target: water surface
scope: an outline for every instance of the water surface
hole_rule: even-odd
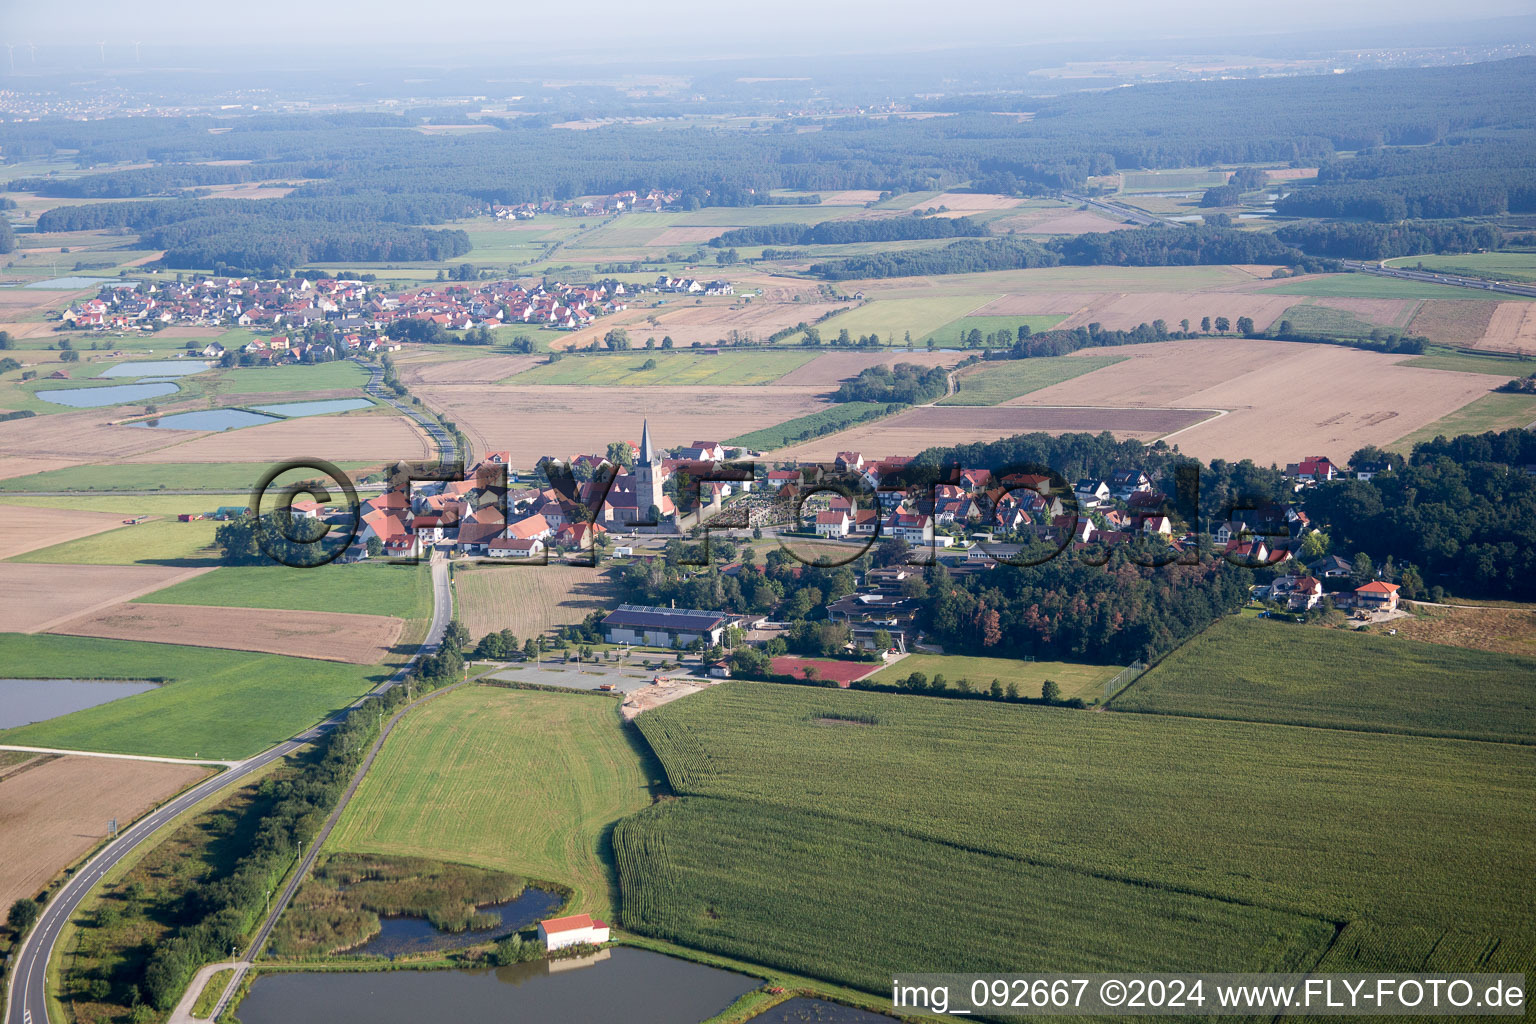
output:
[[[203,372],[210,368],[207,361],[177,359],[179,360],[151,360],[127,362],[114,365],[97,375],[102,378],[113,377],[133,377],[138,378],[183,376]]]
[[[481,912],[495,914],[498,919],[497,923],[487,928],[454,933],[440,930],[423,917],[411,916],[380,917],[381,933],[349,951],[354,954],[396,956],[434,951],[456,949],[503,937],[527,927],[549,916],[562,902],[563,897],[547,890],[529,887],[515,899],[479,908]]]
[[[35,396],[44,401],[76,408],[91,408],[136,402],[177,392],[180,388],[173,382],[139,382],[139,383],[86,388],[64,388],[35,391]]]
[[[266,423],[279,422],[278,418],[238,409],[216,409],[172,414],[152,420],[135,423],[131,426],[179,430],[218,431],[242,428]]]
[[[67,276],[27,284],[25,287],[39,289],[61,289],[74,290],[96,285],[103,285],[113,279],[92,277]]]
[[[0,678],[0,728],[9,728],[50,719],[134,695],[155,688],[155,683],[136,681],[96,681],[65,679],[24,679]]]
[[[688,1024],[711,1017],[760,984],[760,980],[643,950],[617,946],[582,960],[543,961],[494,969],[439,971],[330,972],[266,974],[257,977],[236,1013],[243,1024],[418,1024],[435,1021],[510,1024]]]
[[[794,997],[751,1019],[750,1024],[894,1024],[895,1018],[814,998]]]
[[[251,406],[254,410],[289,417],[297,417],[327,414],[371,407],[373,403],[367,399],[353,398],[275,404],[271,405]]]

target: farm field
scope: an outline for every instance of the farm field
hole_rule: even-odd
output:
[[[872,676],[873,683],[897,684],[915,672],[921,672],[931,680],[941,673],[953,689],[960,679],[967,679],[974,688],[986,688],[996,678],[1006,687],[1011,683],[1016,684],[1022,697],[1039,697],[1043,680],[1052,679],[1060,685],[1063,699],[1080,698],[1089,702],[1102,697],[1104,684],[1121,670],[1121,666],[1108,666],[1052,661],[1025,662],[1009,658],[973,657],[954,655],[910,654]]]
[[[1279,315],[1279,321],[1289,321],[1294,332],[1356,338],[1370,337],[1372,331],[1385,328],[1403,330],[1421,304],[1410,300],[1336,299],[1333,304],[1311,301],[1290,306]]]
[[[883,343],[889,345],[904,344],[908,333],[914,343],[919,343],[953,322],[972,314],[998,297],[997,293],[954,294],[910,298],[880,297],[834,317],[816,326],[824,340],[836,338],[841,330],[847,330],[855,341],[862,336],[877,334]],[[841,285],[850,295],[855,289],[850,282]]]
[[[217,564],[217,551],[212,548],[217,523],[213,521],[180,522],[173,520],[153,520],[131,526],[122,526],[119,518],[120,529],[97,533],[16,556],[14,560],[26,562],[95,565],[127,565],[148,563],[189,567]]]
[[[855,377],[865,369],[879,365],[891,366],[900,363],[908,363],[924,367],[941,366],[952,366],[966,357],[967,353],[938,351],[932,352],[921,349],[907,350],[901,349],[894,351],[838,351],[821,353],[807,363],[781,377],[776,383],[780,385],[816,385],[834,387],[843,380]]]
[[[1536,807],[1528,800],[1536,747],[1151,715],[1112,714],[780,685],[725,682],[636,719],[679,795],[748,801],[837,819],[899,830],[905,835],[1126,881],[1341,921],[1364,917],[1385,923],[1440,924],[1476,919],[1486,931],[1528,930],[1536,855],[1526,838],[1536,826]],[[828,716],[856,723],[840,729],[819,724]],[[847,880],[829,877],[820,890]],[[1445,830],[1447,817],[1465,827]]]
[[[1460,287],[1359,273],[1304,276],[1264,290],[1267,294],[1321,297],[1342,297],[1464,300],[1478,291]]]
[[[1424,355],[1405,361],[1403,365],[1413,367],[1483,373],[1505,380],[1518,376],[1524,376],[1536,370],[1536,361],[1512,358],[1504,355],[1432,348]]]
[[[815,353],[808,350],[777,352],[722,352],[715,355],[640,349],[616,354],[593,356],[568,356],[557,362],[538,365],[518,373],[505,382],[514,385],[582,385],[636,387],[643,386],[758,385],[772,383],[815,358]],[[650,370],[643,367],[648,363],[656,364]]]
[[[0,732],[0,742],[110,752],[228,760],[247,757],[293,736],[387,678],[393,666],[369,666],[169,644],[49,635],[0,634],[0,664],[24,666],[27,677],[169,680],[157,689],[58,718]]]
[[[851,306],[851,302],[801,301],[773,301],[757,297],[748,304],[737,298],[733,300],[708,299],[702,304],[679,305],[644,309],[640,318],[627,324],[631,342],[637,349],[643,347],[648,339],[654,338],[658,347],[666,337],[671,337],[678,348],[686,348],[696,343],[707,347],[735,341],[753,341],[764,344],[776,332],[803,322],[810,323],[827,314]],[[551,348],[568,348],[568,344],[552,344]]]
[[[347,564],[333,563],[310,570],[277,565],[219,567],[203,575],[156,590],[139,600],[162,605],[176,604],[343,613],[427,620],[431,614],[431,583],[428,565],[396,565],[366,562]]]
[[[1061,322],[1060,327],[1066,329],[1085,326],[1097,322],[1105,328],[1127,330],[1162,319],[1170,329],[1178,329],[1181,320],[1187,319],[1197,326],[1203,317],[1225,316],[1234,322],[1241,316],[1251,317],[1259,329],[1268,329],[1293,303],[1289,298],[1258,291],[1171,291],[1167,292],[1107,293],[1091,297],[1086,305]]]
[[[1184,645],[1120,693],[1110,705],[1111,709],[1323,727],[1530,743],[1536,738],[1536,710],[1529,697],[1536,684],[1536,658],[1453,647],[1408,639],[1409,630],[1399,629],[1399,635],[1364,634],[1245,618],[1224,619]],[[1526,654],[1536,656],[1536,645],[1526,643]],[[1328,665],[1324,673],[1307,667]]]
[[[1414,640],[1531,657],[1536,657],[1536,607],[1436,607],[1415,602],[1411,607],[1414,615],[1392,622],[1399,635]]]
[[[1536,422],[1536,396],[1517,394],[1488,394],[1455,411],[1400,438],[1390,446],[1395,450],[1409,453],[1415,444],[1443,435],[1448,437],[1526,427]]]
[[[607,610],[616,598],[616,587],[596,568],[552,564],[548,565],[494,566],[456,569],[453,578],[457,615],[475,641],[486,633],[509,629],[521,639],[541,635],[555,626],[578,623],[595,610]]]
[[[349,360],[337,360],[317,365],[292,365],[239,368],[221,371],[219,375],[220,391],[232,394],[263,394],[350,388],[360,388],[370,379],[366,370]]]
[[[42,631],[91,611],[167,587],[208,570],[204,569],[153,565],[65,565],[0,562],[0,632],[30,633]]]
[[[929,334],[923,341],[932,341],[935,345],[964,348],[966,337],[972,330],[979,331],[982,337],[1001,331],[1006,331],[1015,339],[1020,326],[1028,326],[1032,332],[1051,330],[1061,323],[1064,317],[1057,314],[1034,314],[1014,316],[993,316],[969,315],[950,323],[944,327]]]
[[[609,833],[616,820],[652,803],[652,792],[664,785],[659,768],[625,732],[614,699],[584,694],[547,693],[477,685],[443,696],[406,716],[394,730],[329,839],[333,851],[424,857],[502,870],[570,887],[572,894],[567,913],[587,912],[609,921],[617,895]]]
[[[1485,374],[1423,369],[1402,365],[1411,357],[1370,352],[1338,346],[1233,338],[1172,341],[1116,348],[1128,360],[1026,395],[1004,406],[1075,406],[1222,409],[1227,413],[1183,430],[1173,438],[1184,452],[1204,460],[1250,458],[1260,465],[1293,461],[1298,450],[1322,453],[1353,451],[1366,444],[1385,446],[1487,395],[1497,381]],[[1273,384],[1277,378],[1309,381],[1303,398]],[[1284,420],[1286,431],[1275,431],[1274,423]]]
[[[1113,355],[1077,357],[1051,357],[987,362],[958,376],[956,393],[939,400],[938,405],[993,406],[1032,392],[1122,361],[1126,357]]]
[[[9,907],[14,900],[36,895],[57,875],[108,837],[107,823],[115,818],[122,828],[172,795],[210,775],[212,770],[196,765],[127,761],[75,756],[42,756],[0,780],[0,836],[5,836],[0,861],[0,902]]]
[[[727,444],[744,446],[756,451],[765,451],[778,448],[811,437],[843,430],[855,424],[883,416],[887,410],[898,410],[905,407],[895,404],[862,402],[832,403],[820,411],[792,419],[779,424],[727,439]]]
[[[169,459],[150,454],[192,437],[202,436],[198,433],[117,426],[112,423],[113,411],[98,409],[58,413],[3,423],[6,456],[71,464],[87,461],[121,461],[131,456],[147,456],[139,461],[164,462]]]
[[[468,435],[476,452],[510,450],[514,465],[530,464],[544,454],[563,456],[603,449],[609,441],[638,438],[642,421],[648,418],[656,444],[670,446],[719,435],[721,423],[748,432],[824,408],[819,388],[715,386],[702,393],[698,388],[658,386],[632,390],[595,387],[486,387],[441,385],[417,387],[416,392],[430,407],[442,411]]]
[[[1491,300],[1463,298],[1459,299],[1423,301],[1409,325],[1408,334],[1426,337],[1432,342],[1459,346],[1497,348],[1496,344],[1483,345],[1485,338],[1492,342],[1502,333],[1490,331],[1492,319],[1500,304]],[[1511,303],[1514,314],[1514,325],[1517,327],[1526,310],[1526,303]]]
[[[441,352],[433,350],[420,353],[412,353],[413,359],[397,359],[395,365],[401,380],[409,386],[421,384],[477,384],[488,385],[515,375],[544,361],[544,357],[533,354],[483,355],[475,354],[467,358],[452,358],[460,352]]]
[[[983,442],[1022,433],[1113,432],[1117,437],[1149,440],[1190,427],[1214,414],[1204,409],[1035,407],[1027,406],[962,407],[942,405],[913,408],[886,419],[807,441],[773,453],[777,459],[831,459],[841,450],[858,450],[867,454],[913,454],[931,447],[945,447],[974,442]]]
[[[1536,307],[1529,302],[1501,302],[1493,312],[1483,337],[1476,342],[1477,348],[1495,351],[1513,352],[1529,355],[1536,353]]]
[[[384,662],[400,639],[404,624],[399,618],[345,613],[122,602],[49,627],[54,634],[134,641],[151,637],[157,643],[290,655],[295,657],[369,665]]]
[[[1074,870],[948,845],[867,822],[824,818],[808,809],[713,798],[689,797],[663,802],[621,822],[614,839],[623,891],[623,925],[628,930],[877,992],[888,991],[892,971],[1009,971],[1022,961],[1063,970],[1193,969],[1286,970],[1310,967],[1328,943],[1333,925],[1299,915],[1160,889],[1148,889]],[[857,724],[823,733],[869,731]]]
[[[410,421],[400,415],[344,415],[312,419],[298,418],[206,435],[189,432],[126,427],[121,429],[130,433],[164,434],[174,446],[126,458],[129,463],[178,461],[192,463],[226,463],[242,461],[273,463],[301,457],[316,457],[338,462],[415,460],[428,458],[436,451],[424,434]]]
[[[243,492],[241,504],[248,502],[251,489],[270,466],[259,462],[204,463],[160,462],[142,462],[131,464],[99,464],[72,466],[0,480],[0,495],[7,491],[61,491],[92,492],[174,490],[217,490],[233,493]],[[214,500],[216,496],[188,496],[180,499],[183,506],[180,511],[203,510],[202,505]],[[368,468],[379,463],[350,461],[337,463],[340,468],[351,472]]]
[[[0,559],[10,559],[38,549],[60,546],[72,541],[123,527],[122,517],[114,513],[51,508],[29,505],[0,504]]]

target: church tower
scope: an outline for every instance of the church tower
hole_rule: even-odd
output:
[[[633,469],[635,480],[636,504],[636,513],[641,522],[649,521],[650,509],[654,506],[660,509],[663,503],[662,494],[656,480],[656,460],[649,433],[648,420],[643,425],[639,456]]]

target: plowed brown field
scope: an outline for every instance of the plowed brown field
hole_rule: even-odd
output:
[[[131,600],[208,571],[209,567],[192,568],[152,565],[97,565],[0,562],[0,632],[37,632],[82,616],[92,611]]]
[[[8,558],[30,551],[123,526],[123,515],[113,513],[0,504],[0,558]]]
[[[192,434],[194,438],[152,455],[145,453],[122,460],[129,462],[275,462],[303,457],[317,457],[334,461],[411,460],[428,458],[435,450],[422,432],[402,416],[360,416],[350,417],[299,418],[207,435]],[[162,434],[173,439],[184,435],[178,431],[123,427],[124,432],[136,434]]]

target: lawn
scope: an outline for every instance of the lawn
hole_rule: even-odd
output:
[[[276,565],[223,567],[137,599],[142,603],[197,605],[320,611],[379,615],[426,620],[432,612],[432,588],[428,566],[371,563],[331,564],[308,569]]]
[[[355,387],[359,388],[369,380],[368,372],[349,360],[339,360],[315,365],[294,364],[290,365],[233,369],[220,374],[220,391],[231,394],[255,394],[297,392]]]
[[[1104,713],[770,684],[729,682],[652,710],[636,719],[678,794],[740,800],[888,828],[916,838],[1135,883],[1339,921],[1367,917],[1386,923],[1476,922],[1482,930],[1535,929],[1536,806],[1529,798],[1536,747],[1166,716]],[[828,894],[847,882],[833,873],[795,883]],[[873,862],[858,870],[900,878]],[[1067,969],[1067,956],[1033,961]],[[999,894],[995,888],[976,895],[976,906]],[[772,889],[759,876],[742,883]]]
[[[1477,399],[1458,410],[1399,439],[1390,446],[1393,450],[1408,453],[1415,444],[1443,435],[1447,437],[1526,427],[1536,422],[1536,396],[1517,394],[1492,393]]]
[[[816,351],[754,351],[707,354],[684,351],[670,352],[640,349],[617,354],[590,356],[566,356],[555,362],[537,365],[502,382],[506,384],[605,385],[629,387],[663,385],[754,385],[769,384],[816,357]]]
[[[1402,269],[1423,269],[1431,272],[1446,273],[1503,281],[1525,282],[1536,281],[1536,251],[1505,251],[1464,254],[1415,256],[1389,260],[1387,265]]]
[[[1022,661],[1006,658],[911,654],[872,676],[873,683],[897,684],[917,670],[932,680],[935,675],[943,674],[952,689],[962,679],[968,680],[974,688],[987,688],[995,678],[1005,687],[1014,683],[1023,697],[1040,697],[1043,680],[1050,679],[1058,683],[1064,699],[1079,697],[1086,701],[1102,697],[1104,683],[1121,671],[1121,667],[1050,661]]]
[[[651,804],[653,787],[662,785],[660,770],[621,723],[616,701],[599,695],[550,693],[476,686],[443,696],[407,716],[392,733],[330,838],[332,850],[430,858],[507,871],[572,888],[571,912],[588,912],[610,921],[617,890],[610,841],[611,826],[622,817]]]
[[[181,490],[212,490],[244,493],[240,505],[248,502],[251,489],[265,472],[271,468],[270,463],[134,463],[124,464],[84,465],[0,480],[0,491],[76,491]],[[211,511],[217,504],[208,495],[184,498],[182,511]],[[364,462],[341,462],[339,467],[350,472],[378,465]]]
[[[1378,632],[1363,634],[1245,618],[1223,619],[1173,653],[1116,697],[1111,709],[1338,728],[1482,739],[1536,744],[1536,658],[1420,642]]]
[[[41,678],[167,679],[172,681],[154,690],[58,718],[0,732],[0,742],[114,752],[228,760],[248,757],[298,733],[385,679],[392,669],[243,652],[142,642],[45,635],[0,634],[0,660],[10,674]]]
[[[1273,287],[1263,289],[1262,294],[1292,295],[1320,297],[1398,298],[1413,299],[1466,299],[1479,297],[1480,293],[1506,301],[1519,301],[1521,296],[1499,293],[1481,293],[1481,289],[1474,289],[1387,277],[1361,272],[1353,272],[1309,277]]]
[[[834,403],[822,410],[728,439],[724,444],[746,447],[756,451],[767,451],[785,446],[795,442],[840,431],[857,423],[864,422],[907,408],[905,405],[874,402]]]
[[[975,369],[959,375],[957,392],[939,401],[941,405],[992,406],[1125,360],[1125,356],[1059,356],[983,363]]]
[[[929,340],[942,347],[963,347],[965,336],[972,330],[978,330],[984,338],[999,331],[1008,331],[1014,339],[1020,325],[1028,325],[1033,333],[1053,329],[1065,319],[1065,315],[1048,314],[1022,315],[965,316],[944,326],[920,340],[925,342]]]
[[[140,563],[193,566],[216,564],[219,552],[211,548],[218,523],[211,521],[181,522],[169,519],[151,521],[119,529],[115,529],[24,553],[8,560],[17,562],[106,565],[126,565]]]
[[[824,341],[836,338],[845,328],[854,339],[874,333],[887,345],[903,345],[909,332],[915,344],[998,297],[1000,293],[928,296],[920,298],[883,298],[872,301],[831,318],[817,327]]]

